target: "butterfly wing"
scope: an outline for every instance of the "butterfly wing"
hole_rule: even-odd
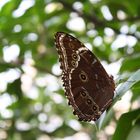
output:
[[[93,53],[89,50],[78,40],[72,36],[68,34],[62,32],[58,32],[55,36],[55,40],[56,46],[59,56],[59,60],[61,64],[62,74],[62,79],[64,83],[65,91],[65,93],[69,101],[69,104],[73,106],[74,110],[74,114],[78,116],[79,120],[88,121],[94,120],[94,121],[98,119],[103,112],[109,107],[112,102],[112,101],[114,94],[115,87],[114,82],[112,77],[109,77],[105,70],[99,61]]]

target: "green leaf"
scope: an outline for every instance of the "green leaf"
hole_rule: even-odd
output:
[[[139,68],[140,68],[140,54],[138,53],[139,54],[135,54],[132,56],[124,59],[124,60],[121,67],[120,72],[129,71],[133,71]]]
[[[133,97],[132,95],[131,102],[132,102],[138,99],[139,97],[140,99],[140,82],[139,82],[135,84],[132,89]]]
[[[140,115],[140,109],[137,110],[123,114],[119,120],[118,123],[116,130],[113,136],[112,140],[126,140],[129,134],[129,133],[135,124],[135,122]]]
[[[22,96],[21,83],[21,79],[19,79],[21,78],[17,79],[12,83],[8,84],[7,92],[11,94],[17,95],[16,96],[20,99]]]
[[[140,69],[138,70],[133,74],[132,75],[127,81],[116,88],[116,97],[114,98],[113,105],[119,100],[120,100],[123,95],[135,84],[140,81]]]
[[[133,128],[128,136],[127,140],[139,140],[140,138],[140,124],[137,125],[133,127],[135,128]]]
[[[110,118],[111,120],[112,115],[113,117],[112,111],[113,113],[112,106],[119,100],[120,100],[123,95],[135,84],[140,81],[140,69],[138,70],[133,74],[131,76],[126,82],[116,88],[116,95],[111,106],[107,112],[106,116],[104,117],[102,123],[99,122],[98,125],[99,128],[103,128],[107,123]]]

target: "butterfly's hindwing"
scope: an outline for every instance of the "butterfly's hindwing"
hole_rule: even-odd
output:
[[[61,64],[62,74],[63,74],[62,79],[64,83],[65,91],[65,93],[69,101],[69,104],[73,106],[74,110],[74,114],[78,116],[80,121],[81,120],[86,121],[97,120],[103,112],[105,110],[106,110],[111,103],[114,95],[114,82],[111,76],[110,78],[99,61],[94,54],[90,51],[79,41],[75,38],[70,35],[60,32],[59,31],[56,35],[56,45],[58,52],[59,56],[59,60]]]

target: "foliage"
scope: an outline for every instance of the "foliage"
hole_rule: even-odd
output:
[[[131,138],[128,138],[132,135],[131,132],[129,137],[129,132],[133,129],[133,127],[139,126],[140,112],[139,114],[140,110],[140,109],[137,109],[137,110],[129,112],[130,113],[126,113],[122,115],[118,122],[118,125],[115,133],[113,137],[113,140],[124,139],[129,139]],[[137,127],[137,132],[138,130],[139,132],[139,127]],[[139,137],[135,138],[132,139],[139,139]],[[132,133],[136,133],[136,131],[134,132]]]
[[[140,60],[140,10],[139,0],[130,1],[126,0],[122,1],[118,0],[117,1],[105,0],[104,1],[98,0],[77,1],[53,0],[1,0],[0,5],[0,77],[0,139],[5,140],[39,140],[60,139],[64,139],[67,137],[87,140],[92,139],[129,139],[127,140],[133,139],[136,133],[138,137],[139,125],[139,117],[140,113],[139,106],[140,97],[139,78],[135,74],[139,74]],[[131,95],[131,99],[129,100],[129,104],[123,104],[122,108],[116,108],[115,106],[120,102],[117,95],[114,101],[115,105],[112,106],[111,109],[103,119],[98,122],[102,129],[98,131],[93,123],[78,122],[76,117],[72,114],[72,109],[68,107],[66,98],[62,89],[62,84],[60,79],[61,75],[59,68],[58,57],[54,43],[54,35],[57,31],[61,31],[71,33],[88,46],[91,47],[93,52],[99,59],[107,62],[107,63],[118,67],[113,67],[111,74],[115,74],[116,81],[125,80],[130,84],[124,83],[116,84],[119,98],[126,95]],[[126,129],[125,136],[122,131]],[[122,110],[125,105],[126,110]],[[78,21],[77,25],[74,21]],[[130,81],[129,77],[133,78]]]

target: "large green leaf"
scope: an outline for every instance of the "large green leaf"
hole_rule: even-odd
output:
[[[119,120],[117,124],[117,127],[112,139],[113,140],[126,140],[129,134],[132,129],[136,124],[135,122],[136,122],[139,117],[140,119],[140,109],[139,109],[137,110],[136,110],[123,114]]]
[[[114,104],[119,100],[120,100],[123,95],[131,88],[132,88],[133,85],[140,81],[140,69],[138,70],[130,76],[130,78],[125,82],[120,85],[116,88],[116,93],[113,103]]]
[[[107,123],[112,117],[113,113],[112,115],[113,110],[113,106],[117,101],[121,100],[121,97],[129,90],[138,82],[140,81],[140,69],[138,70],[134,73],[132,74],[128,80],[117,87],[116,90],[114,99],[112,105],[109,110],[108,110],[105,118],[103,118],[102,122],[98,122],[98,127],[100,128],[104,127]]]

